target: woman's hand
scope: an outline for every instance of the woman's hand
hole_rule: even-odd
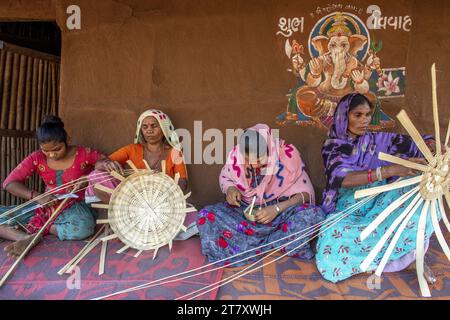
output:
[[[393,165],[387,166],[386,168],[388,172],[389,176],[395,176],[404,177],[415,176],[421,173],[421,171],[420,171],[402,166],[402,165],[395,164]],[[420,164],[427,165],[427,163],[425,159],[421,158],[409,158],[408,160],[412,162]]]
[[[112,161],[108,159],[105,159],[100,161],[100,165],[98,168],[96,163],[96,169],[97,169],[109,172],[114,171],[121,173],[123,173],[123,168],[120,164],[120,163],[116,161]]]
[[[50,207],[55,204],[56,201],[58,201],[57,197],[55,195],[51,194],[48,195],[43,197],[36,201],[36,202],[44,207]]]
[[[240,207],[241,195],[240,191],[236,187],[232,186],[228,188],[226,194],[226,198],[227,202],[231,205]]]
[[[273,221],[277,215],[278,213],[275,208],[274,206],[269,206],[257,211],[255,217],[256,222],[263,224],[267,224]]]

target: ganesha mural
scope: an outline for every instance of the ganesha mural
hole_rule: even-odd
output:
[[[376,107],[370,129],[378,130],[394,126],[394,121],[381,110],[381,98],[401,96],[404,85],[404,68],[390,69],[382,69],[380,58],[376,55],[382,49],[382,43],[371,39],[368,29],[358,16],[347,12],[334,12],[321,18],[312,29],[309,36],[307,49],[295,39],[286,39],[285,52],[291,62],[290,72],[298,78],[297,85],[288,92],[288,102],[286,111],[277,117],[277,123],[282,124],[293,122],[301,125],[311,124],[326,128],[331,125],[335,108],[341,97],[351,92],[357,91],[367,96]]]

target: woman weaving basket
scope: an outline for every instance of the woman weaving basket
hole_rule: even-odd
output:
[[[251,261],[260,253],[279,247],[290,256],[306,259],[312,258],[314,254],[308,242],[311,237],[302,237],[301,231],[321,222],[324,217],[322,210],[314,205],[314,191],[299,153],[293,145],[287,144],[282,140],[273,138],[271,129],[266,124],[259,124],[249,129],[241,136],[239,144],[229,153],[226,165],[222,169],[219,180],[221,189],[226,196],[227,201],[206,207],[198,213],[197,224],[200,234],[203,254],[212,262],[224,265],[235,262],[234,266],[242,265]],[[292,237],[301,238],[298,242],[286,244]],[[248,211],[244,216],[244,210],[249,207]],[[249,257],[247,261],[237,262]],[[251,202],[255,204],[251,211]],[[248,220],[246,216],[255,218]]]
[[[57,199],[58,195],[70,194],[74,190],[75,186],[73,182],[84,176],[88,175],[93,169],[96,162],[103,157],[98,151],[83,147],[68,145],[66,132],[62,121],[56,116],[47,116],[36,132],[37,140],[40,150],[33,152],[16,167],[3,182],[3,188],[15,196],[29,200],[36,198],[41,207],[30,211],[30,206],[17,210],[13,207],[0,207],[0,213],[12,212],[0,218],[0,238],[15,241],[4,248],[10,256],[18,257],[33,239],[33,235],[41,229],[61,202]],[[67,200],[57,216],[44,232],[43,235],[50,233],[58,236],[59,240],[79,240],[87,238],[93,234],[95,225],[94,212],[84,203],[84,190],[71,195],[74,197]],[[48,195],[39,196],[39,192],[30,189],[23,183],[36,172],[43,180],[47,191],[58,188],[55,192],[48,192]]]
[[[323,197],[322,208],[330,219],[335,215],[347,210],[355,204],[355,191],[388,183],[394,177],[410,177],[416,175],[420,172],[395,164],[390,164],[378,159],[379,152],[402,157],[418,163],[425,163],[422,154],[409,136],[393,133],[380,132],[376,133],[367,131],[372,115],[373,107],[368,99],[360,94],[349,94],[341,99],[335,111],[334,120],[322,149],[322,153],[327,179],[327,184]],[[334,282],[340,281],[362,272],[360,265],[388,228],[405,208],[412,202],[411,197],[384,220],[363,242],[360,238],[361,232],[390,204],[411,190],[414,186],[409,186],[382,193],[371,199],[355,212],[344,217],[321,235],[318,240],[316,260],[318,269],[325,279]],[[417,225],[418,215],[414,215],[397,242],[397,246],[384,270],[386,272],[395,272],[408,267],[415,259]],[[385,245],[367,270],[375,270],[386,250],[388,245]],[[429,136],[423,136],[431,151],[435,148],[435,141]],[[433,231],[432,223],[428,220],[425,239],[429,239]],[[430,271],[427,267],[426,277],[430,283],[434,280]]]
[[[181,145],[170,119],[166,114],[159,110],[151,109],[141,114],[137,122],[136,132],[133,144],[127,145],[112,153],[109,158],[99,162],[96,166],[96,170],[90,175],[90,187],[86,191],[86,201],[91,202],[98,201],[97,197],[104,202],[108,202],[110,195],[99,190],[93,188],[94,184],[99,183],[109,188],[113,189],[119,184],[119,180],[115,179],[98,179],[99,172],[115,170],[120,172],[130,159],[138,169],[146,169],[144,159],[148,163],[151,169],[157,171],[162,171],[162,160],[165,160],[165,173],[173,178],[177,172],[180,176],[179,185],[184,192],[188,189],[188,180],[186,168],[181,150]]]

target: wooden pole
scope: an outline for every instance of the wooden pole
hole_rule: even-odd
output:
[[[31,103],[31,91],[32,79],[33,65],[33,61],[32,57],[27,57],[27,67],[26,78],[25,91],[24,112],[24,130],[30,130],[30,123]]]
[[[9,103],[11,91],[11,72],[13,56],[13,53],[6,51],[6,58],[3,78],[4,80],[3,87],[2,104],[0,123],[0,129],[9,129],[8,124],[9,107]]]
[[[32,80],[31,91],[31,111],[30,126],[29,130],[34,131],[32,130],[36,130],[36,115],[37,109],[36,111],[37,101],[37,91],[38,81],[39,63],[39,59],[35,58],[34,57],[33,62]]]
[[[24,122],[23,124],[24,116],[25,89],[26,85],[25,81],[26,73],[26,67],[27,57],[22,55],[20,57],[18,86],[16,103],[17,113],[15,121],[15,130],[24,130]]]
[[[17,115],[17,93],[19,74],[19,62],[20,58],[18,54],[14,54],[13,59],[13,65],[11,83],[11,94],[9,104],[9,109],[10,107],[9,113],[8,128],[13,129],[14,129],[15,123],[15,119]]]

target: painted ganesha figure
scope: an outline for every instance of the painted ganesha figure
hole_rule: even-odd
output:
[[[380,60],[371,50],[365,64],[361,63],[357,57],[358,52],[362,50],[368,41],[367,36],[360,34],[353,34],[349,27],[345,25],[343,18],[339,14],[333,17],[335,21],[327,31],[312,38],[311,43],[320,55],[311,59],[308,64],[303,63],[298,54],[293,57],[292,61],[294,73],[302,78],[305,83],[296,93],[297,105],[305,115],[318,120],[328,128],[331,123],[333,114],[336,106],[341,97],[351,92],[356,91],[367,96],[376,105],[376,95],[369,90],[369,79],[374,70],[380,70]]]

